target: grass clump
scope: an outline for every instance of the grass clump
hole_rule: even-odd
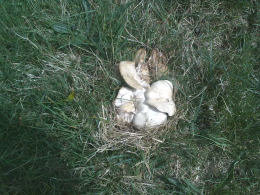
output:
[[[230,194],[259,193],[259,149],[259,85],[259,3],[255,1],[177,1],[116,1],[86,0],[74,2],[65,0],[57,1],[4,1],[0,2],[1,27],[0,34],[0,193],[5,194],[138,194]],[[177,80],[179,90],[176,98],[177,114],[170,119],[162,134],[154,132],[155,137],[124,129],[113,131],[114,127],[112,103],[120,87],[124,84],[118,72],[118,63],[123,60],[131,60],[135,51],[142,47],[150,51],[156,47],[168,56],[170,73],[164,77],[170,80]],[[147,146],[143,140],[149,140]]]

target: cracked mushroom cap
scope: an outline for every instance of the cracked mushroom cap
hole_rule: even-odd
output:
[[[173,86],[171,82],[167,80],[161,80],[152,84],[150,88],[146,91],[145,95],[146,99],[146,103],[151,106],[155,108],[159,111],[165,113],[166,113],[170,116],[173,116],[176,111],[175,103],[174,102],[172,98],[173,92]]]

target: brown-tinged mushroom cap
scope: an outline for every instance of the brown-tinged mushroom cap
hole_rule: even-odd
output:
[[[147,83],[149,84],[150,82],[150,75],[149,70],[148,63],[145,62],[146,54],[146,50],[142,48],[138,50],[135,56],[135,60],[134,58],[137,68],[136,66],[137,73],[140,77],[143,80]]]
[[[157,49],[153,49],[150,56],[148,61],[147,63],[149,67],[151,76],[153,78],[158,78],[162,76],[168,72],[168,67],[166,66],[167,60],[167,58]]]
[[[136,52],[136,54],[134,60],[137,66],[140,62],[141,64],[145,63],[146,54],[146,50],[142,48],[140,49]]]

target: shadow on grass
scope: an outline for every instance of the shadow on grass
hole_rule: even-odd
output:
[[[77,180],[71,173],[70,169],[66,164],[66,160],[62,156],[62,150],[63,146],[54,137],[47,135],[44,129],[36,128],[22,120],[21,118],[11,116],[10,110],[12,106],[10,105],[9,109],[4,110],[0,109],[0,154],[0,193],[3,194],[7,193],[14,194],[43,194],[53,192],[51,193],[58,194],[71,193],[76,191],[75,188]]]

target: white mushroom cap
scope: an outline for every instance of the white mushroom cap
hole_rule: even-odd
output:
[[[163,124],[167,121],[167,114],[160,112],[152,108],[145,104],[141,103],[137,105],[137,112],[135,116],[134,115],[133,123],[134,127],[135,127],[138,129],[150,129],[158,127]]]
[[[131,123],[133,119],[135,112],[134,95],[133,90],[130,89],[125,87],[122,87],[119,91],[117,96],[114,102],[114,105],[118,111],[116,116],[118,120],[122,122]]]
[[[175,103],[173,102],[172,98],[173,90],[173,86],[171,82],[167,80],[161,80],[152,84],[150,89],[147,90],[145,94],[146,99],[146,103],[151,106],[157,109],[158,111],[166,113],[170,116],[172,116],[176,111]]]
[[[144,92],[145,94],[145,89],[135,90],[130,89],[125,87],[122,87],[119,91],[117,96],[114,102],[114,106],[115,106],[117,110],[117,114],[116,116],[118,120],[122,122],[131,123],[134,117],[134,115],[136,112],[136,105],[137,105],[144,102],[145,101],[145,97]]]
[[[130,86],[135,89],[141,89],[148,88],[149,86],[149,84],[140,78],[140,77],[137,73],[135,65],[135,62],[127,61],[121,61],[119,65],[120,72],[126,83]]]
[[[133,103],[134,91],[131,89],[125,87],[121,87],[116,98],[114,102],[114,104],[116,107],[120,107],[122,105],[126,103]]]

